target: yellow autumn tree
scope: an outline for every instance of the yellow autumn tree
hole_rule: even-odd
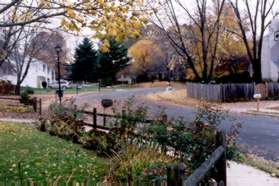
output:
[[[127,37],[134,37],[138,36],[140,32],[139,30],[142,26],[144,21],[140,11],[137,11],[137,7],[142,5],[142,0],[80,0],[39,0],[35,1],[25,0],[10,0],[0,4],[0,28],[20,27],[28,25],[31,26],[35,23],[43,23],[45,27],[49,27],[48,24],[52,24],[60,20],[60,28],[66,31],[71,32],[78,33],[84,29],[91,29],[92,37],[99,38],[100,40],[104,40],[109,37],[113,37],[120,41],[124,40]],[[5,18],[9,17],[9,19]]]
[[[223,10],[220,16],[220,20],[219,31],[218,35],[212,35],[214,43],[208,48],[208,56],[207,65],[210,66],[209,64],[213,57],[216,59],[213,68],[213,78],[217,77],[221,75],[228,75],[228,72],[216,72],[216,68],[220,67],[222,65],[227,65],[228,67],[223,69],[228,69],[229,67],[230,65],[234,65],[235,70],[241,72],[242,64],[235,65],[235,64],[229,64],[229,61],[234,61],[230,59],[244,59],[246,55],[246,50],[241,38],[239,36],[241,33],[236,19],[232,8],[228,3],[224,3]],[[183,27],[185,32],[190,38],[187,42],[190,51],[192,55],[195,60],[195,67],[200,75],[203,69],[203,60],[202,49],[203,51],[202,43],[198,41],[200,41],[202,36],[198,30],[199,28],[193,24],[191,25],[187,25]],[[211,20],[215,20],[218,15],[208,15],[207,21],[208,19],[207,25],[210,29],[214,27],[214,22]],[[186,77],[188,79],[194,79],[195,77],[192,71],[188,68]],[[217,38],[218,36],[218,42],[216,46],[216,53],[214,53],[215,48],[214,47],[215,42],[217,42]],[[208,31],[206,35],[209,35]],[[245,20],[242,21],[245,22]]]
[[[163,57],[163,53],[162,51],[154,41],[150,40],[141,40],[137,42],[129,49],[128,54],[132,59],[131,65],[129,66],[130,72],[133,75],[139,76],[143,78],[143,80],[145,80],[157,70],[161,64]]]

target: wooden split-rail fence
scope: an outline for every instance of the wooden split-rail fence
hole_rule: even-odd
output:
[[[201,186],[205,185],[222,186],[226,186],[227,180],[226,167],[227,169],[226,158],[226,145],[225,134],[219,130],[216,135],[217,148],[215,150],[206,161],[202,163],[200,167],[195,170],[190,176],[186,177],[184,175],[185,168],[180,162],[176,165],[168,167],[167,171],[167,175],[163,177],[158,177],[158,179],[154,179],[153,185],[158,186]],[[120,119],[125,117],[125,111],[122,111],[122,114],[118,115],[107,114],[103,113],[98,113],[96,108],[93,108],[92,112],[83,110],[78,110],[75,105],[75,110],[78,112],[89,115],[92,119],[92,123],[84,122],[83,121],[83,125],[94,128],[93,129],[102,131],[104,130],[111,131],[112,127],[107,126],[107,121],[112,118],[115,119]],[[137,120],[137,122],[149,124],[154,122],[154,120]]]

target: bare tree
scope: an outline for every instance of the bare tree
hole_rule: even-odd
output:
[[[65,38],[64,37],[60,32],[56,31],[46,31],[44,30],[37,34],[33,41],[35,41],[39,43],[45,43],[47,40],[47,45],[44,45],[44,46],[43,50],[40,50],[34,54],[34,57],[44,62],[53,67],[56,65],[57,61],[57,54],[54,48],[58,45],[63,49],[60,54],[60,60],[61,64],[67,64],[70,60],[68,56],[68,51]],[[61,68],[61,72],[62,76],[66,73],[64,68]]]
[[[20,32],[16,36],[15,34],[14,39],[20,38],[16,43],[15,47],[14,47],[10,56],[8,59],[12,65],[13,63],[14,65],[17,80],[15,93],[20,95],[20,88],[22,83],[25,79],[29,71],[30,66],[32,65],[35,60],[35,57],[38,52],[42,50],[47,43],[49,41],[45,40],[44,42],[36,42],[36,40],[35,39],[39,31],[35,29],[30,27],[26,27]]]
[[[278,11],[274,10],[275,6],[276,0],[256,0],[252,2],[249,0],[242,0],[240,3],[239,0],[229,0],[230,4],[234,10],[235,15],[238,21],[238,24],[241,31],[240,37],[241,37],[245,45],[248,57],[251,62],[253,69],[253,78],[257,83],[262,82],[261,66],[262,50],[263,42],[264,38],[264,34],[271,22],[269,18],[278,16]],[[247,25],[245,21],[245,16],[249,17],[248,18],[249,32],[246,28]],[[244,6],[239,6],[241,2]]]
[[[189,67],[193,72],[197,80],[208,82],[212,77],[214,68],[214,64],[216,60],[216,55],[218,47],[220,28],[220,19],[225,1],[226,0],[217,0],[213,2],[213,7],[208,4],[212,1],[206,0],[195,0],[195,11],[190,11],[186,5],[188,2],[177,0],[164,0],[161,4],[160,8],[153,7],[153,10],[156,20],[152,22],[159,27],[167,36],[171,44],[179,55],[184,59]],[[193,47],[200,48],[198,55],[194,52]],[[177,10],[179,8],[184,15],[178,15]],[[198,71],[199,66],[202,70]]]

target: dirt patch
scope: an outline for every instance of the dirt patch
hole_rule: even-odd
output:
[[[171,102],[177,104],[188,106],[192,106],[197,107],[200,103],[200,101],[198,100],[187,97],[187,94],[186,89],[179,89],[181,90],[176,90],[168,92],[164,92],[153,94],[147,95],[147,98],[154,101],[164,101]]]
[[[35,94],[31,96],[33,97],[37,97],[38,99],[42,99],[42,110],[43,114],[46,113],[47,113],[49,105],[54,102],[57,101],[58,101],[58,97],[56,95],[52,94]],[[75,97],[77,95],[75,94],[65,94],[63,97],[63,101],[66,101]]]
[[[167,87],[169,84],[167,81],[154,81],[156,82],[151,83],[153,82],[140,83],[131,85],[131,88],[147,88],[162,87]],[[173,87],[177,89],[179,89],[186,88],[186,87],[184,83],[175,82],[171,82],[170,81],[170,85]]]

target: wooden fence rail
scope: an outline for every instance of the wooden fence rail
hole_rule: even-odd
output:
[[[193,174],[192,174],[183,182],[183,186],[196,186],[200,184],[202,185],[205,184],[207,185],[210,182],[217,185],[222,185],[226,186],[227,185],[226,172],[226,151],[225,136],[222,132],[218,132],[216,138],[217,136],[217,142],[220,146],[211,154],[210,158],[205,161],[199,168],[195,170]],[[204,178],[207,176],[205,175],[209,175],[210,171],[214,171],[212,175],[210,175],[209,180]]]
[[[76,112],[88,115],[91,117],[92,117],[92,123],[90,123],[84,122],[85,125],[88,126],[95,128],[102,127],[102,129],[109,129],[111,128],[107,127],[106,128],[108,120],[106,120],[110,118],[117,119],[122,119],[126,117],[126,114],[124,110],[123,109],[122,114],[116,115],[104,113],[99,113],[97,112],[97,108],[93,108],[93,110],[92,111],[82,110],[78,110],[76,106]],[[134,121],[144,123],[149,123],[156,122],[153,120],[142,119],[126,118],[130,120],[130,121]],[[98,124],[98,117],[101,117],[103,122],[102,121],[102,125]]]

